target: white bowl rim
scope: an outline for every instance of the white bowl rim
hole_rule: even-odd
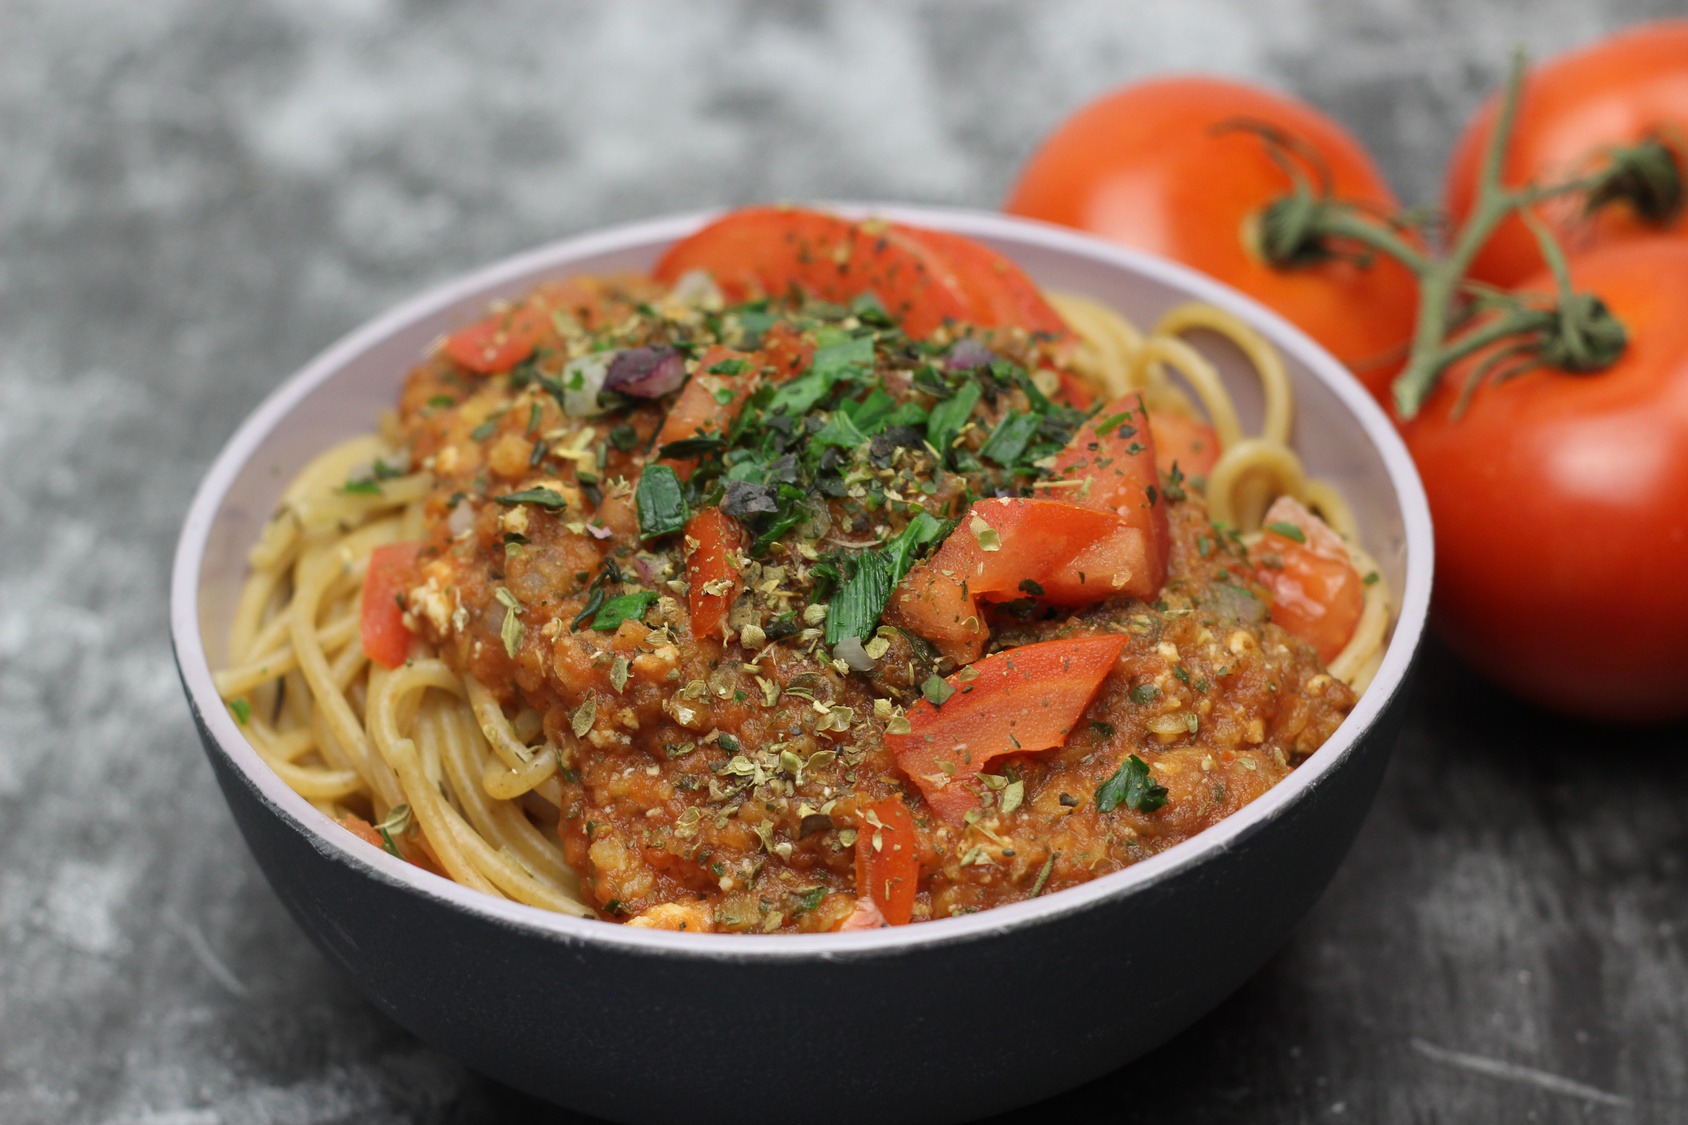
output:
[[[1373,683],[1325,746],[1267,792],[1215,825],[1142,862],[1059,892],[966,915],[867,932],[804,934],[694,934],[642,928],[564,915],[481,893],[357,842],[283,782],[248,743],[215,689],[199,628],[198,592],[201,560],[225,493],[258,446],[299,402],[365,349],[411,323],[556,261],[576,259],[684,236],[724,210],[712,209],[623,224],[555,241],[444,281],[348,333],[279,385],[244,421],[216,458],[192,499],[175,553],[171,586],[171,629],[175,655],[190,705],[229,762],[275,813],[303,832],[319,852],[379,880],[499,924],[568,943],[599,943],[626,953],[734,961],[875,958],[914,948],[982,939],[1085,911],[1236,848],[1338,768],[1400,690],[1425,626],[1432,580],[1433,540],[1427,500],[1409,454],[1386,415],[1340,363],[1302,331],[1258,302],[1184,265],[1040,221],[963,208],[825,201],[813,205],[856,217],[873,216],[1021,243],[1091,260],[1156,281],[1238,315],[1307,367],[1350,410],[1381,457],[1398,503],[1406,541],[1406,572],[1394,632]]]

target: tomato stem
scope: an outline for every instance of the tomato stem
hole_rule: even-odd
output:
[[[1419,271],[1420,299],[1409,361],[1391,388],[1396,411],[1403,420],[1414,418],[1447,369],[1457,361],[1509,338],[1519,338],[1520,346],[1505,349],[1524,358],[1521,370],[1542,364],[1580,372],[1598,371],[1616,361],[1627,343],[1627,333],[1596,296],[1575,292],[1563,252],[1549,231],[1531,213],[1530,208],[1546,199],[1569,193],[1594,191],[1600,176],[1508,190],[1501,181],[1505,158],[1510,144],[1527,69],[1525,53],[1516,51],[1479,178],[1474,208],[1445,254]],[[1556,281],[1557,299],[1551,308],[1535,307],[1514,295],[1493,295],[1488,299],[1505,310],[1500,317],[1449,341],[1449,318],[1457,316],[1466,276],[1476,256],[1502,222],[1517,213],[1534,232]],[[1462,405],[1495,365],[1484,364],[1462,393]]]
[[[1684,204],[1684,187],[1674,151],[1659,139],[1612,151],[1608,165],[1592,175],[1548,184],[1527,184],[1510,190],[1503,183],[1505,160],[1514,131],[1527,70],[1525,53],[1516,50],[1492,134],[1480,168],[1473,210],[1439,255],[1422,251],[1400,232],[1417,225],[1372,214],[1315,187],[1288,157],[1293,148],[1277,134],[1257,129],[1293,182],[1293,190],[1268,206],[1261,216],[1261,252],[1273,266],[1290,269],[1341,256],[1335,244],[1347,244],[1394,259],[1419,278],[1419,302],[1407,362],[1392,388],[1395,410],[1404,421],[1415,416],[1450,365],[1511,338],[1523,346],[1503,349],[1520,360],[1520,370],[1545,364],[1577,372],[1597,371],[1616,361],[1627,342],[1623,327],[1595,296],[1575,292],[1563,254],[1553,237],[1529,212],[1537,203],[1580,192],[1590,210],[1619,198],[1628,199],[1643,217],[1661,213],[1668,222]],[[1532,227],[1555,279],[1558,299],[1548,308],[1521,295],[1479,289],[1467,278],[1476,256],[1505,220],[1516,213]],[[1498,315],[1462,333],[1473,311],[1495,309]],[[1466,398],[1495,365],[1485,363],[1466,389]]]

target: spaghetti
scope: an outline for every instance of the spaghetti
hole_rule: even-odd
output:
[[[589,763],[626,743],[643,720],[628,707],[611,714],[620,691],[589,693],[570,711],[543,711],[478,679],[462,651],[418,642],[405,663],[390,669],[369,659],[360,628],[371,553],[383,545],[423,539],[441,523],[439,466],[412,469],[404,426],[388,416],[377,433],[352,439],[321,454],[295,477],[256,546],[231,633],[228,666],[215,677],[259,756],[314,807],[379,847],[488,894],[563,913],[679,928],[830,929],[860,916],[862,904],[838,889],[849,880],[850,841],[880,841],[883,831],[865,797],[855,805],[835,781],[800,805],[805,779],[834,778],[858,750],[805,731],[772,759],[717,730],[697,745],[719,756],[705,776],[710,791],[787,793],[802,814],[803,831],[786,837],[768,820],[750,822],[747,847],[760,858],[754,872],[688,856],[686,890],[634,894],[633,845],[587,826],[571,838],[571,809],[578,809]],[[1208,514],[1235,529],[1245,546],[1260,536],[1263,514],[1277,496],[1295,497],[1343,537],[1355,573],[1376,576],[1376,567],[1358,544],[1352,516],[1334,487],[1306,475],[1290,445],[1293,394],[1281,360],[1269,344],[1229,313],[1199,304],[1176,308],[1145,334],[1113,311],[1085,298],[1059,294],[1049,299],[1078,338],[1070,365],[1092,391],[1111,400],[1139,392],[1149,412],[1207,418],[1219,446],[1204,485]],[[954,852],[943,885],[921,890],[921,917],[999,902],[965,868],[994,865],[1022,880],[1015,898],[1076,882],[1133,860],[1140,852],[1098,854],[1083,868],[1046,846],[1033,868],[987,826],[985,840],[968,834],[1013,815],[1041,767],[1033,763],[1001,775],[982,774],[982,799],[994,820],[937,828],[933,840]],[[1378,666],[1391,619],[1387,584],[1377,579],[1365,588],[1363,612],[1344,648],[1327,664],[1329,673],[1362,692]],[[1266,406],[1261,432],[1248,434],[1214,366],[1184,338],[1197,330],[1218,333],[1245,354],[1262,384]],[[1220,765],[1240,793],[1220,801],[1244,801],[1291,766],[1283,746],[1242,733],[1239,750]],[[665,655],[661,633],[634,623],[635,659],[605,668],[610,648],[597,649],[595,676],[680,675],[686,659]],[[746,807],[729,799],[726,813],[686,811],[659,827],[666,846],[708,834],[722,857]],[[800,673],[772,692],[766,679],[746,673],[737,683],[803,709],[822,734],[856,696],[799,691]],[[813,888],[769,880],[801,869],[790,858],[822,821],[835,840],[808,871]],[[721,628],[747,650],[774,647],[767,627],[729,617]],[[421,590],[405,599],[413,620],[462,618],[464,606],[430,605]],[[1186,737],[1161,713],[1136,731],[1147,747]],[[504,643],[516,668],[526,632],[513,605],[504,614]],[[910,687],[916,703],[887,708],[878,729],[892,729],[904,710],[938,693],[934,678]],[[1324,711],[1315,700],[1297,720],[1313,728],[1340,720],[1341,702]],[[526,516],[514,520],[491,507],[508,544],[520,551]],[[1180,798],[1178,763],[1169,751],[1153,773]],[[863,646],[834,648],[884,657],[888,630],[882,629]],[[1254,658],[1255,635],[1229,640],[1241,663]],[[1326,691],[1312,665],[1299,681],[1308,698]],[[695,727],[682,701],[666,709],[684,732]],[[632,499],[604,483],[600,510]],[[836,528],[814,542],[862,544]],[[727,690],[710,675],[693,682],[703,694]],[[699,751],[688,743],[666,750],[671,763]],[[735,881],[760,895],[761,907],[742,905],[748,890],[728,891]],[[558,320],[565,341],[579,342],[580,325]],[[784,907],[768,905],[770,885],[786,896]],[[532,449],[568,450],[535,435]],[[536,406],[527,432],[544,433]],[[1138,618],[1120,617],[1120,631],[1135,629]],[[795,614],[794,623],[810,626],[821,618]],[[606,897],[605,880],[629,898]],[[582,886],[583,864],[592,870],[592,888]],[[628,634],[625,621],[607,642]],[[500,601],[523,603],[505,590]],[[468,524],[449,533],[472,535]]]

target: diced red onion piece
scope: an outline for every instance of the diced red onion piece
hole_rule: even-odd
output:
[[[676,350],[664,347],[641,347],[622,350],[611,360],[603,388],[633,397],[650,399],[660,397],[679,389],[685,380],[684,360]]]
[[[969,336],[957,340],[950,348],[945,358],[944,367],[949,371],[970,370],[993,363],[998,357],[977,338]]]

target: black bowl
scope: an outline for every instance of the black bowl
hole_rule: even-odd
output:
[[[280,387],[238,431],[198,490],[178,547],[172,585],[172,630],[179,670],[210,762],[252,854],[300,926],[376,1005],[421,1038],[496,1079],[563,1105],[617,1120],[959,1121],[1032,1102],[1089,1080],[1151,1049],[1203,1015],[1259,968],[1320,895],[1351,843],[1375,794],[1399,725],[1401,690],[1421,638],[1430,589],[1432,545],[1427,505],[1408,456],[1385,417],[1334,359],[1274,314],[1190,270],[1048,226],[989,214],[879,206],[856,209],[968,234],[1008,253],[1044,285],[1094,295],[1144,322],[1191,298],[1222,306],[1247,319],[1283,352],[1297,391],[1297,446],[1310,470],[1342,487],[1400,604],[1388,650],[1374,682],[1331,740],[1276,788],[1213,828],[1140,864],[1075,888],[972,915],[868,933],[758,936],[670,933],[567,917],[482,895],[361,845],[294,793],[253,752],[215,693],[210,662],[220,660],[248,549],[292,473],[327,445],[370,428],[428,342],[498,298],[518,295],[544,276],[647,268],[662,248],[708,218],[694,215],[624,227],[542,248],[452,282],[353,333]],[[1246,414],[1258,397],[1240,377],[1231,383]]]

